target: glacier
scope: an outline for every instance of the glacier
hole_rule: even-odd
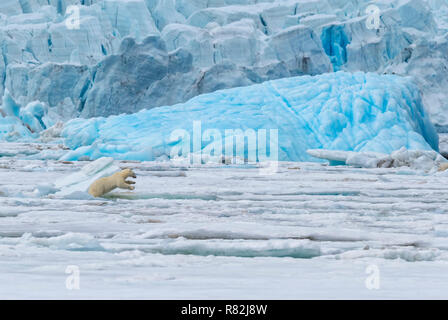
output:
[[[448,85],[447,69],[448,19],[448,0],[383,0],[374,2],[381,12],[379,28],[369,29],[366,23],[369,18],[366,8],[373,3],[367,0],[334,1],[296,0],[217,0],[213,1],[193,0],[19,0],[4,0],[0,5],[0,75],[0,96],[7,90],[21,106],[36,101],[44,103],[65,121],[77,117],[94,117],[136,112],[145,109],[185,102],[198,95],[222,89],[251,85],[281,78],[302,75],[315,75],[340,70],[350,72],[360,71],[413,76],[422,96],[423,104],[439,132],[448,130],[446,94]],[[79,9],[79,28],[70,28],[73,6]]]
[[[74,119],[65,124],[62,134],[65,145],[73,150],[63,156],[62,160],[83,160],[109,157],[125,160],[152,160],[172,156],[173,147],[180,149],[183,157],[200,150],[213,151],[213,155],[222,156],[223,149],[232,151],[223,155],[232,157],[237,155],[233,149],[235,130],[240,130],[245,135],[249,129],[255,132],[278,130],[278,145],[273,144],[272,138],[265,144],[278,149],[278,161],[302,161],[315,160],[305,152],[309,149],[320,149],[390,153],[403,147],[412,150],[438,150],[438,135],[423,107],[417,88],[412,79],[391,75],[379,75],[372,73],[355,73],[337,72],[316,76],[301,76],[270,81],[251,86],[223,90],[198,96],[183,104],[142,110],[137,113],[87,119]],[[200,127],[200,147],[197,151],[190,148],[190,141],[195,139],[195,121]],[[256,145],[247,143],[236,145],[247,156]],[[175,135],[180,130],[184,130],[185,134]],[[258,145],[262,142],[259,138]]]

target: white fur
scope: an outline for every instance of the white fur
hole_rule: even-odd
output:
[[[94,197],[100,197],[109,192],[117,188],[132,190],[136,188],[130,184],[136,184],[132,181],[126,181],[126,178],[131,177],[136,178],[135,173],[130,169],[126,169],[112,175],[108,177],[101,178],[92,183],[92,184],[89,188],[88,193]]]

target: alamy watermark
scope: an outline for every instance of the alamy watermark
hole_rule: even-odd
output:
[[[367,289],[372,290],[379,290],[381,285],[380,280],[380,270],[378,266],[374,264],[373,264],[366,267],[365,272],[368,276],[365,281],[365,285]]]
[[[66,267],[65,272],[65,273],[70,275],[65,280],[66,289],[71,290],[79,290],[80,288],[80,270],[79,266],[75,265],[70,265]]]
[[[76,30],[80,29],[80,7],[76,5],[71,5],[66,8],[66,13],[67,17],[65,20],[65,24],[67,29],[72,30]]]
[[[244,131],[241,129],[225,129],[221,132],[219,129],[209,128],[202,132],[202,125],[201,121],[193,121],[192,128],[192,135],[186,129],[178,129],[173,131],[170,136],[171,149],[170,154],[170,159],[181,158],[189,158],[193,164],[200,164],[212,162],[230,164],[254,163],[258,162],[260,165],[260,174],[265,175],[269,175],[277,173],[278,169],[278,129],[260,129],[256,130],[248,128]]]
[[[366,8],[365,12],[367,15],[366,25],[367,29],[371,30],[380,28],[380,23],[381,11],[379,7],[375,5],[370,5]]]

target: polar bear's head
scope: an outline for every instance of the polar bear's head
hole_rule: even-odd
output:
[[[136,178],[136,174],[130,169],[129,168],[122,170],[121,173],[125,179],[129,177]]]

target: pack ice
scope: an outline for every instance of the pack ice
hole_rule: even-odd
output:
[[[368,151],[388,154],[403,147],[409,150],[438,150],[438,136],[423,108],[418,89],[410,78],[388,75],[337,72],[316,76],[306,76],[281,79],[251,86],[224,90],[198,96],[185,103],[167,107],[161,107],[105,118],[75,119],[68,122],[62,133],[65,143],[72,151],[64,156],[63,160],[96,159],[104,156],[128,160],[150,160],[170,156],[173,147],[182,146],[182,151],[195,151],[189,148],[195,135],[193,129],[194,123],[200,124],[200,147],[202,151],[213,149],[213,154],[221,154],[216,144],[223,146],[233,142],[234,132],[228,131],[238,129],[259,132],[264,128],[268,132],[278,129],[278,156],[280,161],[317,161],[305,152],[309,149],[321,149],[363,152]],[[212,132],[219,132],[223,141],[214,141],[215,137]],[[178,136],[174,133],[184,129],[189,135]],[[271,146],[268,137],[266,143]]]
[[[348,165],[363,168],[386,168],[409,167],[416,170],[420,170],[432,173],[437,172],[441,164],[446,162],[447,160],[437,152],[431,150],[427,151],[415,150],[408,150],[404,147],[399,150],[393,152],[389,155],[380,153],[371,152],[334,151],[321,149],[315,150],[307,150],[307,153],[312,156],[318,158],[328,160],[331,165]]]

